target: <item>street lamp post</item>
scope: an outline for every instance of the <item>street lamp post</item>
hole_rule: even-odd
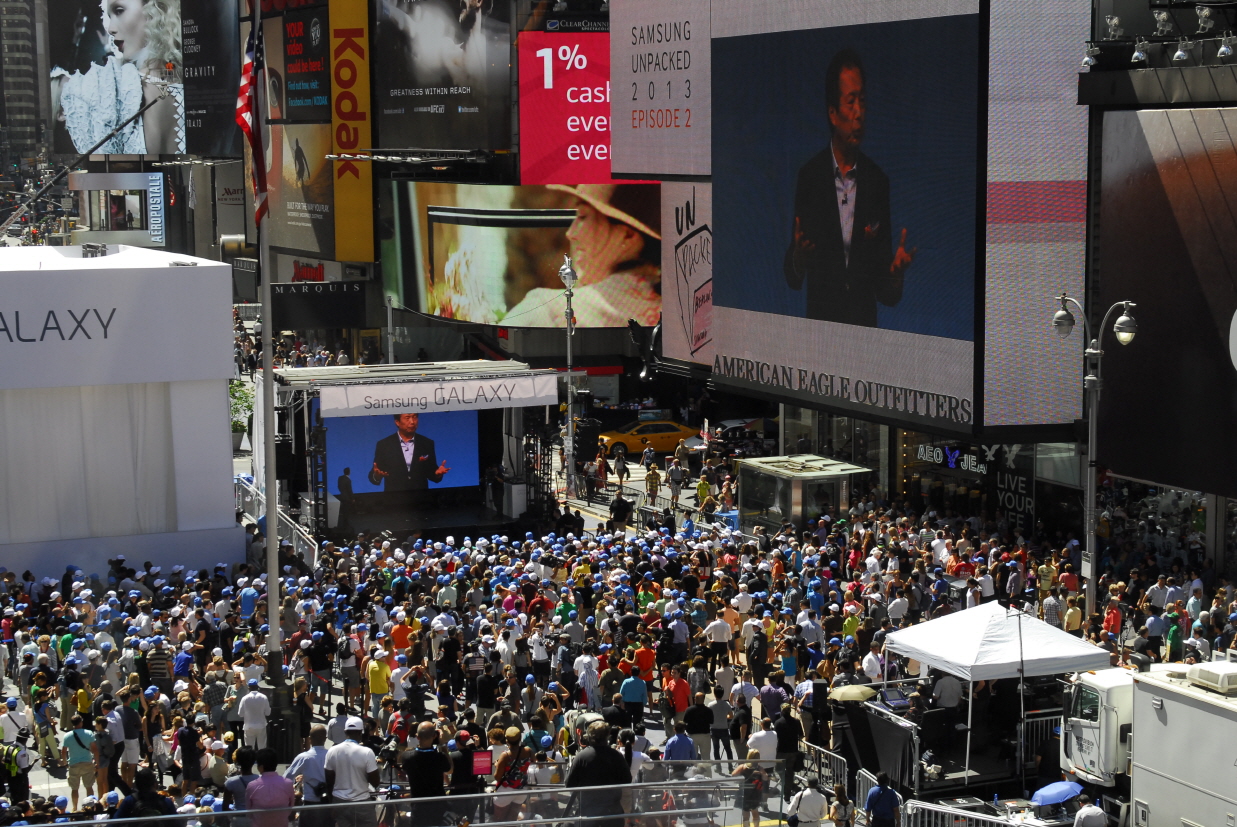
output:
[[[575,391],[572,373],[572,337],[574,333],[574,319],[572,303],[574,286],[578,281],[578,275],[571,265],[571,258],[564,255],[564,264],[560,267],[559,276],[566,289],[566,307],[565,312],[567,391],[567,436],[564,448],[566,471],[566,498],[576,497],[575,460],[575,414],[574,409]]]
[[[1084,513],[1086,540],[1083,555],[1082,574],[1086,581],[1085,602],[1085,617],[1089,617],[1097,610],[1098,552],[1096,548],[1096,522],[1097,466],[1096,458],[1098,406],[1101,388],[1102,336],[1114,311],[1120,308],[1122,312],[1113,325],[1113,332],[1119,344],[1126,345],[1132,341],[1137,331],[1137,325],[1132,313],[1136,306],[1132,301],[1118,301],[1107,310],[1099,329],[1097,337],[1093,339],[1085,308],[1076,300],[1063,292],[1058,298],[1062,307],[1053,316],[1053,327],[1062,338],[1069,337],[1075,325],[1075,317],[1068,308],[1071,304],[1078,309],[1084,325],[1084,387],[1086,395],[1086,414],[1088,427],[1087,446],[1087,471],[1084,483]]]

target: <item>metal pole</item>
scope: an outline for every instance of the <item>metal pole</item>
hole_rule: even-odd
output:
[[[267,231],[259,223],[259,264],[261,279],[261,297],[263,329],[262,353],[263,363],[263,386],[262,409],[264,440],[264,497],[266,513],[266,542],[267,562],[268,679],[273,686],[282,683],[280,585],[278,485],[276,469],[276,424],[275,403],[276,392],[273,368],[273,340],[276,334],[273,322],[269,238]]]
[[[1097,464],[1096,458],[1099,390],[1099,361],[1102,355],[1093,339],[1087,354],[1087,370],[1084,379],[1086,394],[1088,435],[1087,440],[1087,466],[1085,484],[1084,514],[1086,534],[1083,558],[1083,576],[1086,580],[1084,625],[1096,610],[1097,601],[1098,559],[1096,544],[1096,528]]]
[[[566,287],[566,359],[567,381],[567,445],[565,449],[566,461],[566,498],[576,497],[577,491],[575,475],[575,418],[574,413],[575,391],[572,373],[573,297],[573,290],[571,286]],[[566,266],[570,266],[569,258]]]
[[[386,298],[387,314],[387,364],[395,364],[395,357],[393,333],[393,297],[388,294]]]
[[[966,752],[964,772],[964,786],[969,785],[969,761],[971,753],[972,718],[974,691],[974,685],[973,681],[968,681],[969,696],[968,701],[967,732]]]

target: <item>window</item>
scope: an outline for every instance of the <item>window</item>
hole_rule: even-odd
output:
[[[1097,722],[1099,717],[1100,701],[1098,693],[1094,690],[1084,686],[1076,686],[1073,701],[1073,708],[1071,717],[1091,722]]]

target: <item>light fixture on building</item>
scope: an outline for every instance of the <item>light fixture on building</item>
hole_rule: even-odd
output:
[[[1195,7],[1199,27],[1196,34],[1202,34],[1208,32],[1214,27],[1215,21],[1212,16],[1214,14],[1209,6],[1199,5]]]
[[[1173,29],[1173,21],[1167,10],[1160,9],[1153,12],[1153,16],[1157,24],[1155,35],[1158,37],[1165,37],[1171,34]]]
[[[1146,50],[1149,45],[1148,41],[1140,38],[1136,40],[1133,53],[1131,59],[1131,63],[1147,62],[1148,58]]]
[[[1193,50],[1194,44],[1186,38],[1181,38],[1177,50],[1172,57],[1172,62],[1182,62],[1188,60],[1190,52]]]
[[[1100,53],[1100,49],[1093,45],[1089,45],[1080,66],[1087,68],[1095,66],[1097,62],[1096,58]]]
[[[1226,31],[1221,39],[1221,44],[1217,51],[1216,57],[1222,60],[1233,56],[1233,48],[1234,42],[1237,42],[1230,31]]]
[[[1105,39],[1110,40],[1114,40],[1119,38],[1124,34],[1124,29],[1120,27],[1120,18],[1115,15],[1106,15],[1105,20],[1108,27]]]

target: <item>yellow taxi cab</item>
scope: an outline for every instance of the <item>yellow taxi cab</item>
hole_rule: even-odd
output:
[[[699,428],[690,427],[668,420],[649,420],[632,422],[622,427],[601,433],[599,437],[599,443],[607,454],[614,456],[625,454],[641,454],[650,444],[657,453],[670,453],[677,447],[679,441],[699,435]]]

